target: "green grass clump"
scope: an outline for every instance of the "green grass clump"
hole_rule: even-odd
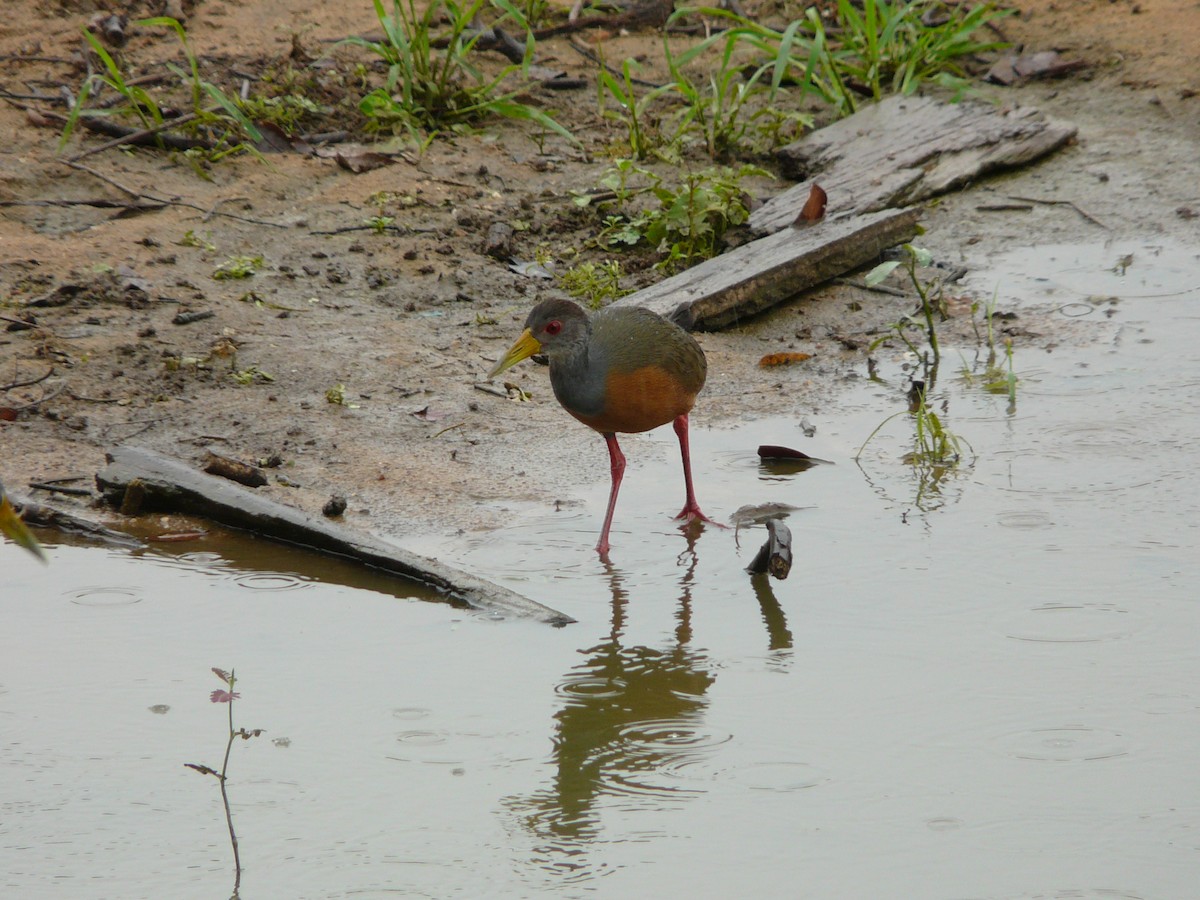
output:
[[[424,135],[474,122],[493,115],[529,121],[574,143],[574,136],[545,112],[518,99],[527,86],[527,74],[536,42],[527,29],[525,15],[507,0],[430,0],[421,10],[415,0],[392,0],[390,14],[381,0],[372,0],[385,37],[377,42],[355,36],[341,43],[359,46],[379,56],[389,67],[384,85],[365,94],[358,107],[376,130],[401,130],[424,142]],[[501,11],[499,22],[508,21],[527,34],[523,62],[506,66],[495,74],[487,74],[475,64],[472,52],[484,32],[475,26],[477,17],[489,6]],[[446,24],[440,32],[436,28],[443,19]]]

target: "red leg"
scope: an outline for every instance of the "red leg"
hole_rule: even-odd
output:
[[[719,524],[708,518],[700,509],[696,501],[691,472],[688,433],[688,416],[684,414],[677,417],[674,421],[674,428],[679,440],[685,481],[686,495],[685,506],[676,518],[691,521],[698,519],[713,524]]]
[[[606,557],[610,548],[609,533],[615,509],[618,493],[626,466],[626,460],[619,446],[614,433],[604,433],[604,437],[607,444],[610,456],[611,488],[606,514],[602,530],[596,550],[602,557]]]

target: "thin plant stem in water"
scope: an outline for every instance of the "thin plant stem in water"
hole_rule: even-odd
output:
[[[235,865],[235,881],[231,900],[235,900],[239,895],[242,870],[238,840],[233,821],[227,786],[229,762],[234,741],[239,737],[246,741],[263,733],[263,729],[248,730],[244,728],[235,729],[233,712],[234,702],[241,695],[233,689],[237,680],[233,670],[228,672],[215,667],[211,670],[226,684],[226,690],[218,689],[211,692],[210,701],[214,703],[225,703],[228,707],[228,736],[222,764],[219,771],[202,764],[185,763],[184,765],[202,774],[214,776],[218,781]]]

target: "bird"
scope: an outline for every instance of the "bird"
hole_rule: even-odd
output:
[[[606,307],[590,315],[578,303],[553,297],[539,302],[529,313],[522,333],[489,373],[489,379],[530,356],[541,353],[548,357],[550,381],[556,398],[568,413],[604,437],[610,456],[611,487],[603,526],[595,550],[606,559],[610,549],[610,528],[627,461],[617,441],[617,433],[641,433],[671,422],[679,441],[686,491],[685,504],[677,519],[715,523],[700,510],[693,487],[688,434],[689,414],[706,379],[707,363],[703,350],[688,332],[650,310],[639,307]]]
[[[12,506],[5,492],[3,484],[0,482],[0,532],[31,553],[44,561],[45,557],[39,544]]]

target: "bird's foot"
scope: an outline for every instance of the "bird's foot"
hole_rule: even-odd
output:
[[[675,518],[677,520],[683,520],[689,524],[696,521],[701,521],[715,526],[721,528],[729,527],[713,520],[704,514],[698,506],[685,506]]]

